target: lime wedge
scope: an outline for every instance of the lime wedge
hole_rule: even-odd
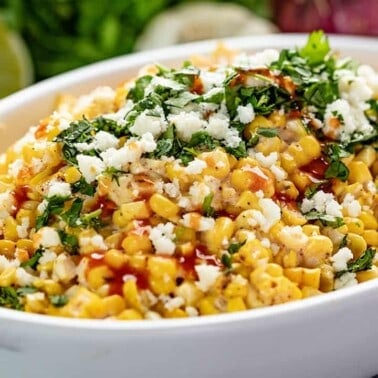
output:
[[[30,55],[24,42],[18,34],[8,29],[0,19],[0,98],[8,95],[32,83],[33,81],[33,67]]]

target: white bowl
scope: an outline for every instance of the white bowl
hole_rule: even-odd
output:
[[[317,377],[368,378],[378,373],[378,280],[306,300],[239,313],[186,319],[126,322],[67,319],[36,315],[0,308],[0,378],[32,378],[41,377],[64,378],[113,376],[118,377],[226,377]],[[191,55],[211,52],[217,46],[214,40],[140,53],[113,59],[70,72],[37,84],[0,101],[0,149],[4,149],[22,135],[28,127],[51,112],[56,96],[63,92],[78,94],[85,93],[99,85],[114,85],[133,75],[144,65],[153,62],[176,64]],[[303,44],[306,39],[303,35],[269,35],[225,40],[228,46],[248,52],[265,48],[282,48]],[[366,38],[342,37],[331,37],[332,48],[372,65],[376,64],[378,41]]]

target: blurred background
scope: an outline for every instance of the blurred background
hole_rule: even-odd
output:
[[[236,0],[232,1],[220,0],[207,1],[185,0],[0,0],[0,98],[34,82],[93,62],[139,50],[154,48],[197,40],[242,35],[253,35],[280,32],[306,32],[316,29],[322,29],[329,33],[339,33],[371,36],[376,38],[378,34],[378,24],[376,20],[378,13],[378,0]]]

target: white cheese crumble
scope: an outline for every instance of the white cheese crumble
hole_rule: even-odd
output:
[[[197,265],[195,266],[195,270],[197,274],[199,279],[196,283],[196,285],[201,291],[206,292],[213,286],[219,276],[222,274],[219,267],[217,266],[201,264],[202,265]]]
[[[335,280],[334,288],[337,290],[344,288],[353,286],[358,284],[358,282],[356,278],[356,274],[354,273],[349,272],[345,273]]]
[[[67,197],[71,196],[71,188],[69,183],[56,181],[51,181],[49,185],[48,194],[47,192],[47,197],[59,196],[60,197]]]
[[[151,229],[149,237],[154,247],[157,254],[169,255],[173,255],[175,251],[175,244],[172,240],[175,238],[174,229],[174,225],[170,222],[164,223],[166,224],[161,223]]]
[[[351,250],[347,247],[342,247],[344,248],[339,249],[338,252],[333,255],[330,260],[331,260],[333,267],[336,272],[342,271],[347,269],[347,263],[353,258],[353,254]]]
[[[254,157],[262,166],[268,168],[270,167],[277,162],[278,158],[278,154],[277,152],[273,152],[266,156],[262,153],[261,152],[257,152]]]
[[[15,161],[10,164],[9,163],[8,172],[11,176],[16,178],[20,172],[24,165],[24,163],[23,159],[16,159]]]
[[[337,217],[342,217],[341,207],[339,203],[335,199],[333,193],[326,193],[321,190],[316,193],[310,199],[304,198],[304,199],[301,205],[301,209],[303,213],[307,213],[311,211],[311,210],[315,210],[321,213],[332,216]]]
[[[203,160],[201,160],[197,158],[196,157],[193,161],[189,162],[189,164],[184,169],[187,174],[199,174],[207,167],[207,163]]]
[[[254,210],[249,211],[250,218],[249,216],[248,222],[253,228],[258,224],[264,232],[268,232],[272,226],[278,222],[281,218],[281,210],[279,206],[275,202],[269,198],[260,198],[259,201],[259,205],[262,211]]]
[[[237,119],[240,120],[241,123],[246,124],[250,123],[255,117],[254,109],[253,108],[251,104],[250,103],[245,106],[243,106],[239,105],[236,110],[237,110]]]
[[[10,191],[7,191],[3,193],[0,193],[0,220],[4,220],[6,218],[12,213],[13,207],[15,202],[14,197]]]
[[[215,223],[214,219],[210,217],[205,217],[200,215],[196,213],[188,213],[183,215],[182,220],[181,222],[184,227],[191,228],[197,231],[206,231],[210,230],[214,227]]]
[[[44,247],[48,248],[49,247],[59,246],[61,243],[60,238],[57,232],[54,228],[50,227],[42,227],[38,232],[38,233],[40,237],[40,244]]]
[[[358,200],[354,199],[356,198],[352,195],[353,194],[347,193],[344,198],[342,204],[343,208],[345,208],[348,214],[348,216],[353,217],[358,217],[361,213],[362,208]]]
[[[188,112],[181,112],[178,114],[172,114],[168,116],[169,122],[175,125],[178,137],[184,141],[188,142],[193,134],[204,129],[205,122],[201,119],[199,114],[193,111]]]
[[[144,111],[139,115],[137,116],[132,127],[130,127],[130,131],[134,134],[141,136],[148,132],[152,134],[155,137],[159,136],[163,132],[167,129],[167,123],[162,116],[153,116],[149,115],[149,111]]]
[[[279,235],[279,237],[282,243],[288,248],[297,251],[303,248],[308,242],[308,237],[303,231],[301,227],[302,226],[285,226],[280,230]]]
[[[103,251],[108,249],[107,245],[105,243],[102,235],[98,234],[91,236],[81,236],[79,239],[79,243],[80,247],[88,247],[96,250]]]
[[[23,268],[20,267],[16,269],[16,274],[15,272],[16,277],[16,281],[19,286],[28,286],[32,285],[37,278],[27,272],[26,272],[24,268]]]
[[[28,234],[28,227],[30,226],[30,222],[28,217],[23,217],[21,220],[21,224],[16,226],[16,230],[19,238],[27,238]]]
[[[181,297],[180,296],[172,298],[171,298],[167,301],[164,303],[164,307],[169,311],[172,311],[178,308],[179,308],[185,304],[185,300]]]
[[[79,169],[83,176],[86,181],[86,182],[91,183],[96,180],[96,179],[105,169],[105,165],[103,161],[97,157],[93,156],[89,156],[81,154],[80,153],[77,157],[77,158]]]

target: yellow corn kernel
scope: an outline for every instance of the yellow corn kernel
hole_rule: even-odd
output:
[[[120,232],[115,232],[117,233],[113,233],[105,238],[105,244],[110,248],[116,249],[120,249],[121,245],[122,242],[124,238],[124,234]]]
[[[307,164],[316,159],[320,157],[321,151],[321,147],[319,142],[314,135],[307,135],[302,137],[301,137],[298,143],[302,148],[303,152],[304,150],[306,154],[306,158],[303,164]]]
[[[9,240],[16,241],[18,240],[17,223],[16,221],[13,217],[9,216],[4,220],[4,226],[3,230],[4,238]]]
[[[291,173],[290,178],[293,182],[299,191],[304,192],[306,188],[310,186],[312,184],[312,180],[309,176],[309,175],[301,171],[297,170],[295,172]]]
[[[362,234],[364,230],[364,224],[359,218],[345,217],[344,216],[344,221],[348,229],[348,231],[349,233]]]
[[[214,298],[210,297],[206,297],[201,299],[198,305],[199,313],[202,315],[209,315],[218,314],[219,312],[219,310],[215,307],[214,302]]]
[[[215,151],[201,153],[198,158],[205,161],[207,165],[202,171],[202,175],[206,175],[214,177],[218,179],[223,179],[229,174],[230,170],[230,166],[228,158],[227,153],[226,153],[220,149],[213,150]]]
[[[280,157],[281,167],[289,174],[293,173],[297,168],[297,165],[295,160],[293,156],[287,152],[285,152],[280,155]]]
[[[145,201],[137,201],[129,203],[122,204],[120,210],[116,210],[113,214],[113,223],[120,227],[124,227],[131,221],[135,219],[147,219],[152,215]]]
[[[247,281],[243,282],[243,280],[242,279],[240,283],[238,280],[233,280],[233,281],[229,283],[224,291],[224,294],[226,298],[233,298],[235,297],[246,298],[248,294],[248,290]]]
[[[142,305],[140,296],[138,290],[137,285],[135,280],[130,279],[125,282],[124,282],[122,289],[123,295],[127,306],[139,311],[142,311]]]
[[[185,310],[179,308],[175,308],[177,309],[169,310],[164,311],[164,318],[183,318],[188,317],[188,315]]]
[[[85,310],[87,314],[85,317],[100,319],[105,318],[107,315],[107,310],[105,304],[102,299],[97,295],[93,294],[95,295],[87,302],[85,306]]]
[[[276,192],[282,195],[283,195],[289,199],[294,200],[298,197],[299,193],[298,189],[296,187],[292,181],[288,180],[284,180],[282,181],[276,182]]]
[[[371,269],[364,271],[357,272],[356,275],[357,280],[359,283],[364,282],[369,280],[378,278],[378,267],[374,265],[373,265]]]
[[[115,249],[110,249],[105,253],[104,257],[104,261],[107,265],[111,267],[111,268],[118,269],[122,268],[126,263],[127,262],[127,258],[124,254],[124,253],[119,250]]]
[[[14,256],[14,255],[16,244],[14,241],[8,240],[2,239],[4,240],[0,240],[0,255],[3,255],[7,257],[8,258],[13,258]]]
[[[333,267],[327,264],[322,264],[320,267],[320,276],[319,289],[323,292],[329,292],[333,290],[334,288],[334,272]]]
[[[283,256],[283,260],[282,263],[284,268],[292,268],[297,266],[298,264],[298,258],[297,253],[293,250],[291,250],[291,251]]]
[[[42,314],[46,312],[46,309],[48,305],[47,302],[46,298],[43,296],[40,298],[35,295],[31,294],[33,295],[26,295],[25,302],[25,311],[28,312],[36,313],[40,313]]]
[[[373,146],[367,146],[360,151],[355,158],[356,161],[360,161],[364,163],[367,167],[371,167],[375,161],[376,159],[376,152]]]
[[[242,208],[243,210],[252,209],[259,209],[259,207],[258,203],[259,199],[256,194],[248,190],[242,192],[236,204],[236,206]]]
[[[126,236],[122,242],[122,247],[127,254],[134,254],[140,252],[144,253],[148,253],[152,252],[153,249],[152,244],[147,234],[142,234],[142,235],[135,233],[131,232]]]
[[[348,234],[347,235],[347,245],[351,250],[353,253],[354,258],[356,258],[360,257],[362,253],[366,250],[367,246],[367,242],[365,240],[362,236],[354,233],[350,233]]]
[[[307,219],[298,211],[287,207],[283,207],[282,210],[282,219],[284,223],[291,226],[295,226],[297,225],[301,226],[307,223]]]
[[[362,235],[362,236],[368,245],[376,247],[378,247],[378,232],[375,230],[365,230]]]
[[[72,167],[67,168],[64,173],[63,176],[66,182],[70,184],[72,184],[80,180],[81,176],[81,174],[79,170],[75,167],[71,166]]]
[[[314,268],[318,267],[327,260],[332,253],[333,249],[333,244],[330,238],[322,235],[317,235],[313,236],[310,236],[307,244],[304,249],[303,254],[303,260],[304,266],[310,268]]]
[[[227,300],[227,312],[234,312],[243,311],[247,309],[247,308],[242,298],[240,297],[234,297]]]
[[[196,242],[196,232],[194,229],[182,226],[177,226],[175,229],[175,235],[177,243],[183,243],[187,242],[194,243]]]
[[[230,218],[226,217],[220,217],[215,220],[214,227],[203,234],[203,238],[209,251],[212,253],[220,252],[222,246],[225,240],[228,241],[232,237],[235,227],[234,222]]]
[[[272,138],[265,138],[259,141],[260,142],[256,145],[255,150],[262,153],[266,156],[267,156],[273,152],[281,151],[282,143],[279,137],[274,137]]]
[[[167,218],[168,219],[173,217],[177,215],[178,214],[180,209],[179,206],[169,199],[161,194],[156,193],[151,196],[149,200],[149,204],[151,208],[155,213],[163,218]]]
[[[185,242],[176,246],[176,252],[181,256],[192,256],[194,252],[195,246],[196,245],[190,242]]]
[[[107,316],[116,316],[120,314],[125,308],[125,302],[123,298],[119,295],[113,295],[103,298],[102,300],[105,306],[106,312],[107,312]]]
[[[372,181],[372,176],[370,171],[368,167],[364,162],[360,161],[353,161],[348,165],[349,171],[348,182],[351,183],[365,183],[371,181]]]
[[[305,286],[311,287],[315,289],[318,289],[320,284],[320,278],[321,272],[320,268],[310,269],[303,268],[302,285]]]
[[[247,125],[243,132],[244,136],[247,140],[251,138],[258,128],[267,128],[274,127],[273,122],[267,118],[263,116],[259,115],[257,115],[249,125]]]
[[[303,298],[306,298],[318,295],[322,293],[322,292],[317,289],[308,286],[304,286],[302,289],[302,294]]]
[[[308,224],[304,225],[303,225],[302,229],[303,233],[307,235],[307,236],[320,235],[320,227],[316,225]]]
[[[286,115],[282,112],[278,111],[274,111],[269,115],[268,119],[277,127],[281,127],[285,126],[286,122]]]
[[[177,296],[183,298],[186,306],[196,306],[199,301],[204,295],[202,291],[192,282],[184,281],[181,285],[176,287],[174,292],[176,297]]]
[[[177,274],[177,270],[176,261],[173,259],[154,256],[148,259],[147,268],[150,274],[149,277],[149,281],[152,291],[156,294],[168,294],[174,290],[176,285],[175,281]]]
[[[40,284],[39,288],[41,288],[46,294],[51,295],[58,295],[62,293],[63,291],[63,289],[61,285],[57,282],[51,279],[47,279],[45,280],[40,280],[42,281]],[[36,287],[38,287],[34,281],[33,285]]]
[[[112,278],[114,275],[112,271],[105,265],[103,266],[96,267],[90,270],[87,275],[87,280],[89,287],[93,289],[97,289],[101,287],[102,285],[106,284],[108,279]]]
[[[375,216],[371,213],[364,211],[362,211],[358,218],[363,222],[365,230],[366,229],[377,230],[378,228],[378,222]]]
[[[265,270],[266,273],[273,277],[279,277],[283,275],[283,268],[279,265],[274,263],[270,263],[266,265]]]
[[[284,275],[291,281],[299,285],[302,283],[303,275],[303,268],[299,267],[295,267],[291,268],[285,268],[284,271]]]
[[[4,269],[2,273],[0,275],[0,287],[5,287],[10,286],[14,284],[16,280],[16,268],[12,267],[7,267],[9,268]]]
[[[147,256],[143,255],[135,254],[137,255],[132,255],[128,256],[128,263],[130,267],[135,269],[140,270],[145,269],[147,266]]]
[[[117,319],[122,320],[142,320],[143,318],[142,314],[136,310],[134,309],[127,309],[123,311],[117,316]]]

